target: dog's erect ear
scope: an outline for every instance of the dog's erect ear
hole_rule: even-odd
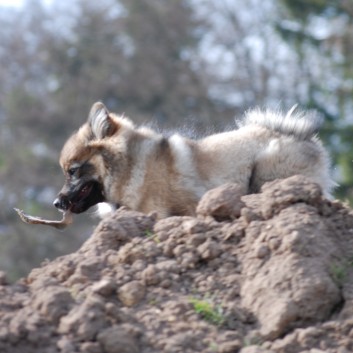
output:
[[[112,136],[116,131],[118,129],[118,125],[113,121],[109,114],[108,110],[102,102],[96,102],[92,107],[89,114],[88,121],[94,136],[98,139],[102,139],[106,137]]]

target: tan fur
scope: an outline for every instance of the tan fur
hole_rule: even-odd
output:
[[[102,103],[96,103],[92,108],[88,122],[68,140],[63,149],[60,160],[61,166],[67,172],[72,165],[80,165],[88,160],[94,167],[93,178],[103,185],[103,194],[106,201],[113,205],[123,205],[135,210],[146,212],[157,211],[159,217],[174,215],[192,215],[201,196],[208,190],[228,182],[237,183],[243,187],[244,193],[257,192],[265,182],[298,174],[306,175],[322,187],[324,195],[329,196],[334,184],[329,175],[329,160],[326,152],[315,136],[319,121],[311,121],[309,116],[295,116],[292,111],[283,117],[280,113],[254,111],[247,114],[241,127],[235,130],[209,136],[199,140],[190,140],[178,135],[167,138],[147,128],[136,128],[130,120],[109,113]]]

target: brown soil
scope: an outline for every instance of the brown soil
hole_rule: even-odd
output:
[[[198,206],[198,217],[172,217],[156,222],[153,215],[145,215],[122,209],[101,222],[89,240],[76,252],[44,264],[15,284],[6,284],[6,275],[0,274],[0,353],[88,353],[217,352],[221,353],[320,352],[344,353],[353,352],[353,212],[339,202],[322,199],[320,188],[301,177],[296,177],[267,184],[259,194],[242,197],[236,185],[225,185],[206,194]]]

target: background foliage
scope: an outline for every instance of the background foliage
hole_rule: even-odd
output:
[[[38,0],[27,0],[21,8],[0,8],[0,269],[6,270],[12,278],[17,278],[45,259],[72,251],[88,236],[97,220],[90,213],[76,217],[76,226],[62,233],[47,228],[26,226],[19,221],[11,208],[20,207],[31,213],[52,218],[60,217],[51,204],[63,181],[57,161],[61,146],[67,138],[85,119],[92,103],[101,99],[113,111],[127,115],[137,123],[154,124],[163,130],[180,130],[192,136],[228,128],[234,124],[234,118],[253,106],[288,109],[297,102],[304,109],[315,109],[326,118],[322,136],[332,155],[336,180],[340,185],[336,195],[345,200],[353,199],[353,151],[351,144],[353,113],[353,3],[349,0],[324,1],[316,0],[250,0],[102,0],[98,2],[79,0],[42,2]]]

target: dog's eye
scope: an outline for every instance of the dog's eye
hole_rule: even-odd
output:
[[[69,169],[68,172],[69,176],[73,176],[76,172],[78,169],[77,167],[73,167]]]

